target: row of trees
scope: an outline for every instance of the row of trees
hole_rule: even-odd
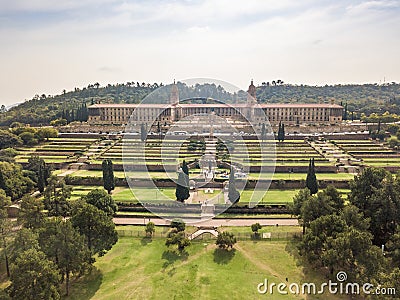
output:
[[[67,109],[63,109],[60,116],[57,116],[58,118],[51,121],[49,125],[56,126],[64,126],[74,121],[85,122],[87,121],[89,116],[89,112],[87,106],[85,102],[81,104],[76,108]]]
[[[298,216],[300,221],[303,225],[304,234],[299,247],[300,252],[307,262],[315,267],[326,268],[332,274],[338,271],[345,271],[348,275],[350,282],[366,282],[381,283],[385,282],[390,286],[399,288],[400,238],[400,174],[394,176],[382,169],[367,168],[349,184],[351,191],[348,197],[349,204],[344,206],[344,201],[339,192],[331,186],[321,191],[312,196],[309,189],[302,190],[295,196],[293,206],[293,213]]]

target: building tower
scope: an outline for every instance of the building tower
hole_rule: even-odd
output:
[[[255,104],[257,103],[256,94],[256,88],[253,83],[253,80],[251,80],[251,84],[249,86],[247,93],[247,104]]]
[[[171,121],[173,122],[177,121],[178,116],[177,115],[177,107],[179,103],[179,91],[175,81],[174,79],[174,82],[171,88],[170,96],[171,112]]]
[[[170,97],[170,104],[175,105],[179,104],[179,91],[174,79],[174,82],[171,88]]]
[[[253,80],[251,80],[251,84],[249,86],[247,93],[247,100],[246,117],[248,120],[249,121],[253,121],[254,119],[254,107],[257,103],[256,96],[256,88],[253,83]]]

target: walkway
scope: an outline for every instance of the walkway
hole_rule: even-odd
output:
[[[192,240],[198,237],[203,234],[208,233],[212,234],[213,236],[218,237],[218,231],[211,229],[200,229],[190,235],[188,237],[189,240]]]
[[[249,219],[214,219],[206,220],[194,223],[197,220],[193,220],[193,223],[187,222],[189,224],[194,224],[197,226],[217,227],[226,226],[250,226],[255,223],[258,223],[262,226],[298,226],[299,224],[297,219]],[[158,225],[169,225],[171,222],[165,219],[144,217],[145,218],[114,218],[113,220],[116,225],[144,225],[150,221]]]

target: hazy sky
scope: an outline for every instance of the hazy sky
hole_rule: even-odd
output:
[[[318,0],[178,0],[174,1],[152,0],[125,1],[117,0],[0,0],[0,104],[10,104],[31,98],[36,94],[59,94],[64,88],[68,90],[97,82],[102,84],[132,81],[159,82],[169,83],[174,79],[205,77],[224,80],[245,89],[253,77],[255,84],[280,79],[288,83],[302,83],[316,85],[339,83],[358,83],[388,81],[400,82],[400,0],[359,1],[341,0],[332,1]]]

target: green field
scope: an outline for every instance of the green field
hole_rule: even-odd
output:
[[[281,295],[277,293],[260,295],[257,291],[257,285],[266,278],[271,282],[279,283],[285,281],[287,277],[290,282],[302,284],[305,280],[320,283],[325,279],[316,276],[314,272],[298,265],[296,250],[294,245],[286,240],[270,241],[240,241],[232,252],[220,251],[214,244],[214,240],[195,242],[187,248],[187,255],[178,255],[173,251],[169,251],[163,238],[157,238],[152,240],[128,237],[121,237],[119,241],[105,257],[97,258],[94,271],[90,274],[72,282],[71,296],[64,299],[172,299],[305,299],[305,296]],[[312,299],[337,299],[326,294]]]

